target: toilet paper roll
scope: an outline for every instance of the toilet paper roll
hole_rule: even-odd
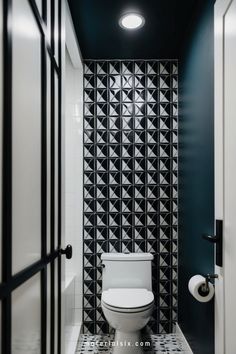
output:
[[[209,282],[209,291],[206,293],[202,291],[202,287],[205,283],[205,279],[203,276],[199,275],[194,275],[189,281],[188,287],[189,291],[196,300],[203,303],[208,302],[213,298],[214,294],[214,288],[213,284]]]

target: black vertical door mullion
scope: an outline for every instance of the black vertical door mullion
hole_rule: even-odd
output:
[[[47,0],[42,0],[42,18],[45,24],[47,23]]]
[[[46,353],[47,343],[47,268],[44,268],[41,272],[41,354],[45,354]]]

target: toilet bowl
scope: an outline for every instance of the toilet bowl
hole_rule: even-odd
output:
[[[151,288],[151,265],[152,255],[148,254],[140,254],[135,256],[134,254],[117,254],[114,260],[114,255],[103,254],[102,260],[106,259],[103,277],[104,283],[101,300],[101,304],[104,315],[107,321],[115,330],[115,336],[113,350],[113,354],[141,354],[143,351],[140,335],[140,331],[148,322],[152,314],[154,302],[154,297]],[[113,287],[116,283],[120,287]],[[124,273],[124,267],[126,270]]]

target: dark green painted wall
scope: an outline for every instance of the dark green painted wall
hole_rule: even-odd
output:
[[[191,276],[198,274],[212,273],[214,268],[213,246],[201,238],[203,233],[213,234],[214,224],[214,93],[214,44],[213,21],[213,1],[208,1],[206,7],[196,10],[196,16],[192,23],[190,33],[186,41],[180,62],[180,105],[179,128],[179,259],[179,323],[195,354],[214,354],[214,303],[201,304],[194,299],[188,291],[188,282]]]

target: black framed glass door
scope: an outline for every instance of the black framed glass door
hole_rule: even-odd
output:
[[[16,353],[61,353],[61,181],[61,26],[61,0],[0,0],[0,23],[2,39],[0,52],[1,78],[1,97],[0,101],[1,133],[0,161],[1,167],[1,250],[0,301],[1,325],[1,352],[5,354]]]

